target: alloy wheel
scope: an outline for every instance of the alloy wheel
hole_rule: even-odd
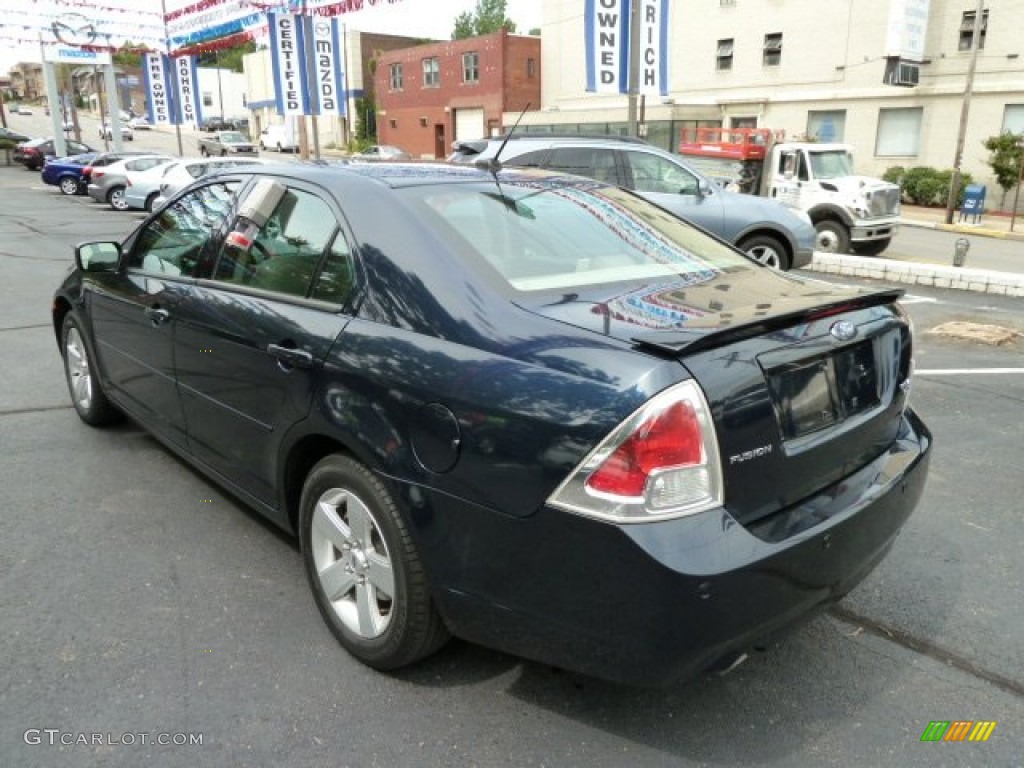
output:
[[[73,398],[80,411],[88,411],[92,405],[93,395],[93,380],[87,352],[80,334],[76,327],[70,327],[66,335],[65,342],[66,367],[69,389]]]
[[[320,586],[339,621],[353,634],[367,640],[379,637],[385,633],[392,621],[395,589],[395,577],[389,552],[378,523],[365,503],[350,490],[334,488],[324,492],[316,502],[310,534],[311,552]]]

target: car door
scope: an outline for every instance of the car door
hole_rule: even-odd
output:
[[[212,233],[222,228],[232,194],[231,184],[220,182],[189,193],[150,219],[127,241],[120,271],[98,276],[87,299],[97,345],[97,354],[104,378],[116,400],[154,432],[180,446],[186,446],[185,423],[174,375],[173,349],[177,308],[190,293],[196,275],[213,253]],[[210,205],[211,199],[221,201],[219,205]]]
[[[724,220],[722,200],[715,187],[706,182],[702,191],[702,179],[683,165],[658,154],[632,149],[622,150],[627,174],[627,187],[655,203],[719,236],[723,236]]]
[[[340,214],[317,189],[291,184],[249,249],[225,239],[214,270],[198,283],[177,309],[176,368],[192,454],[258,501],[274,508],[279,447],[289,428],[307,416],[319,368],[348,320],[342,310],[355,286],[352,252],[342,231]]]

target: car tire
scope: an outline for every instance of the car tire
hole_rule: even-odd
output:
[[[334,635],[352,656],[374,669],[389,670],[408,665],[437,651],[450,636],[433,602],[422,565],[406,525],[383,483],[366,467],[348,456],[330,455],[319,462],[307,476],[300,502],[300,539],[305,568],[318,609]]]
[[[58,186],[62,194],[68,196],[74,196],[80,194],[81,190],[79,183],[74,177],[64,177],[59,182]]]
[[[781,270],[786,270],[790,268],[791,260],[783,243],[777,238],[770,235],[756,235],[745,239],[738,245],[739,249],[758,262],[766,266]]]
[[[281,144],[279,141],[277,144],[277,151],[279,154],[283,153],[283,149]]]
[[[107,201],[111,208],[118,211],[123,211],[128,209],[125,197],[126,188],[123,186],[115,186],[107,193]]]
[[[62,344],[61,349],[64,361],[65,374],[73,406],[83,422],[97,427],[112,423],[119,419],[120,413],[110,402],[104,394],[100,385],[94,360],[80,323],[70,311],[64,318],[62,326]]]
[[[850,242],[847,230],[842,224],[832,219],[826,219],[815,223],[816,236],[815,241],[815,250],[827,253],[846,254],[850,249]]]
[[[147,197],[144,206],[147,213],[151,213],[153,210],[155,202],[159,195],[159,192],[154,192]]]
[[[853,252],[858,255],[869,256],[877,256],[884,252],[891,244],[891,238],[885,238],[878,240],[869,241],[862,243],[857,243],[852,245]]]
[[[209,153],[206,147],[202,147],[201,146],[200,151],[201,156],[205,158],[209,156]]]

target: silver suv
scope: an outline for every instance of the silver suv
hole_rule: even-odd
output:
[[[727,191],[685,164],[680,158],[640,140],[623,137],[539,134],[513,134],[501,150],[499,160],[503,166],[541,168],[590,177],[629,189],[727,241],[761,263],[784,270],[804,266],[811,261],[816,232],[808,217],[773,200]],[[449,162],[471,163],[493,159],[507,137],[500,136],[476,141],[456,141]]]

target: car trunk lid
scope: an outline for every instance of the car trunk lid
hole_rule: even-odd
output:
[[[623,302],[621,294],[609,302],[576,299],[533,307],[533,311],[621,339],[650,354],[677,359],[701,386],[710,405],[718,439],[727,510],[741,523],[752,523],[824,490],[884,452],[898,434],[907,397],[911,365],[911,339],[908,321],[896,304],[901,290],[861,290],[807,281],[785,286],[784,294],[770,299],[763,291],[743,291],[735,282],[667,292],[647,285]],[[767,270],[757,270],[771,283]]]

